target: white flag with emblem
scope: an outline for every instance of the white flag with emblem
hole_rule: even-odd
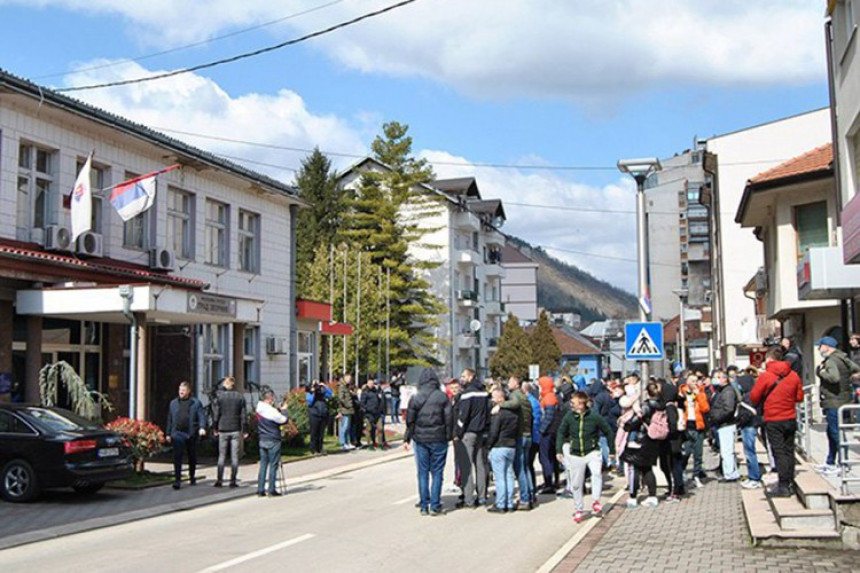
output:
[[[90,154],[81,169],[76,180],[72,193],[71,202],[71,219],[72,241],[74,242],[78,236],[91,229],[92,211],[92,195],[90,177],[92,153]]]

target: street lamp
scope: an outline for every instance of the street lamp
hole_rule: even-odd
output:
[[[682,371],[686,369],[686,359],[685,336],[685,321],[684,316],[685,302],[689,294],[689,289],[674,289],[673,293],[679,297],[680,311],[679,320],[680,324],[679,339],[679,350],[681,370]]]
[[[638,271],[639,318],[641,322],[649,322],[651,317],[651,306],[648,281],[648,232],[645,206],[644,184],[650,175],[661,169],[661,162],[655,157],[650,158],[624,159],[618,161],[617,166],[620,171],[633,177],[637,185],[637,201],[636,205],[637,223]],[[648,365],[647,361],[640,361],[641,384],[643,389],[649,378]]]

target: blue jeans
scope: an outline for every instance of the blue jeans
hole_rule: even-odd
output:
[[[281,441],[259,441],[260,457],[260,462],[257,491],[259,493],[276,493],[276,482],[277,472],[280,464],[281,450]],[[266,487],[267,473],[268,475],[268,491]]]
[[[828,454],[826,462],[829,465],[836,465],[838,459],[841,461],[838,450],[839,440],[839,423],[838,408],[827,408],[823,410],[825,415],[827,424],[826,434],[828,439]]]
[[[514,460],[516,453],[516,448],[508,447],[495,447],[490,450],[489,456],[496,486],[496,500],[495,504],[497,509],[513,509],[514,475]]]
[[[348,414],[342,414],[340,421],[339,434],[339,444],[343,447],[350,445],[350,427],[352,415]]]
[[[414,440],[413,445],[417,471],[420,504],[422,511],[430,509],[435,510],[441,509],[441,495],[444,471],[447,454],[447,442],[432,442],[422,443]],[[432,475],[432,489],[429,483]]]
[[[601,434],[599,437],[599,446],[601,453],[602,463],[603,467],[608,467],[610,462],[610,455],[607,437]]]
[[[719,447],[722,464],[723,479],[728,480],[739,479],[739,474],[734,452],[736,424],[728,424],[717,429],[717,433],[719,441]]]
[[[389,398],[389,414],[391,417],[391,423],[399,423],[400,421],[399,411],[400,407],[400,396],[395,397],[393,396]]]
[[[527,436],[520,439],[518,446],[515,453],[514,466],[514,470],[519,486],[521,503],[530,503],[533,498],[533,493],[534,485],[531,479],[531,475],[526,466],[529,450],[531,446],[531,436]]]
[[[741,429],[742,438],[744,453],[747,462],[748,470],[748,478],[753,481],[760,481],[762,476],[756,453],[756,441],[758,433],[758,428],[754,426],[748,426]]]
[[[688,427],[687,432],[687,440],[683,443],[682,448],[685,459],[693,458],[693,477],[701,477],[704,475],[703,464],[703,448],[705,436],[705,430],[700,430]]]

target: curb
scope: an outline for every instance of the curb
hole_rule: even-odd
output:
[[[120,515],[103,516],[82,521],[18,534],[0,539],[0,550],[57,538],[74,534],[155,517],[179,511],[185,511],[256,495],[256,488],[242,488],[248,491],[236,492],[227,492],[223,495],[214,494],[199,498],[173,503],[159,505],[148,508],[127,512]],[[287,478],[286,482],[288,487],[328,478],[399,460],[413,455],[411,451],[397,451],[378,458],[354,463],[292,478]]]

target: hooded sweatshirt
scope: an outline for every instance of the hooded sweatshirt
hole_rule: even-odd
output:
[[[561,420],[556,420],[561,416],[557,416],[558,402],[555,392],[553,380],[547,376],[539,377],[538,383],[540,388],[540,404],[542,409],[542,413],[540,425],[540,435],[543,436],[554,434]]]
[[[788,361],[771,361],[767,363],[765,371],[758,376],[750,394],[750,400],[753,405],[763,406],[764,422],[776,422],[796,419],[796,413],[795,404],[802,401],[804,397],[802,383],[796,372],[792,370]],[[775,388],[770,389],[779,381]]]
[[[453,425],[451,404],[444,392],[439,389],[439,382],[435,372],[432,368],[425,368],[419,376],[417,393],[410,399],[406,415],[406,432],[403,440],[408,443],[413,439],[417,442],[423,443],[446,442],[451,440]]]

